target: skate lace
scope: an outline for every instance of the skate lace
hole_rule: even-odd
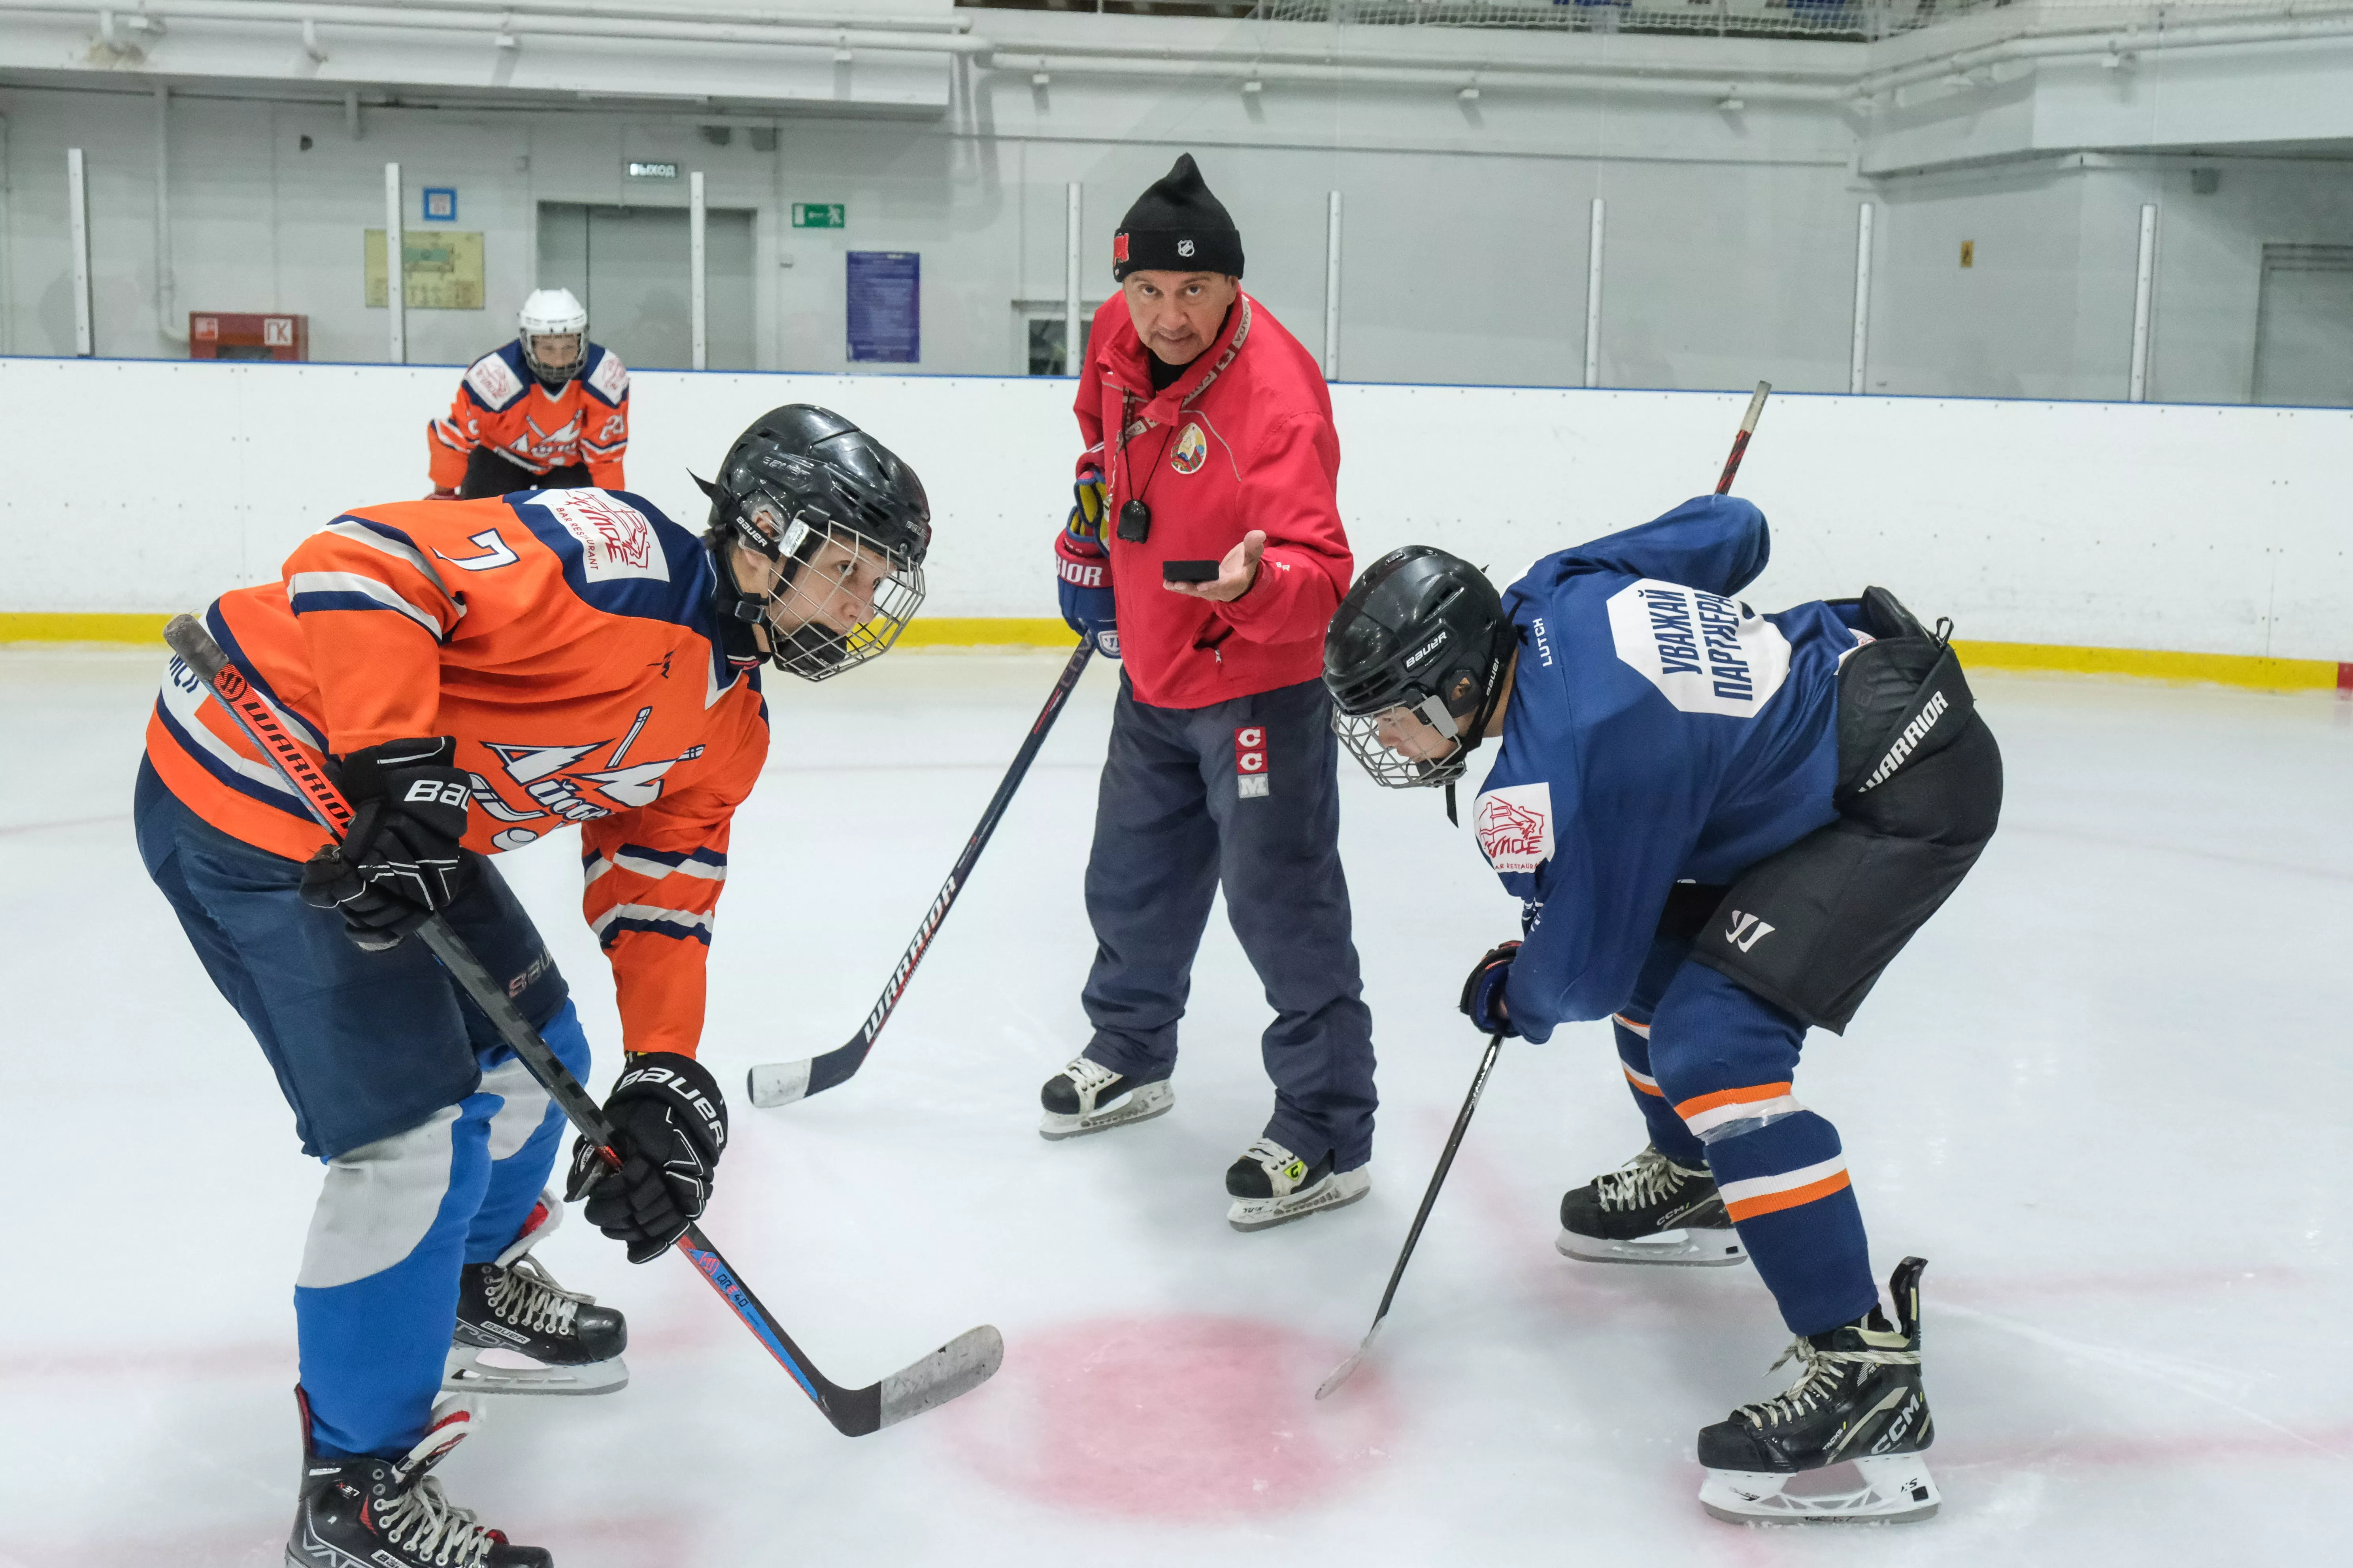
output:
[[[1798,1421],[1830,1402],[1837,1394],[1850,1368],[1870,1365],[1918,1365],[1919,1352],[1908,1350],[1883,1350],[1826,1351],[1816,1348],[1807,1338],[1799,1337],[1768,1369],[1768,1373],[1795,1359],[1800,1369],[1799,1380],[1782,1394],[1771,1399],[1741,1406],[1735,1414],[1761,1427]]]
[[[1090,1090],[1098,1090],[1122,1075],[1092,1060],[1082,1057],[1074,1060],[1063,1070],[1082,1093]]]
[[[1605,1173],[1595,1180],[1599,1200],[1603,1210],[1640,1210],[1678,1192],[1688,1176],[1653,1148],[1648,1148],[1617,1172]]]
[[[377,1516],[375,1521],[387,1543],[418,1559],[431,1562],[438,1568],[486,1568],[491,1552],[504,1541],[499,1533],[480,1524],[476,1513],[449,1503],[438,1478],[421,1477]]]
[[[594,1297],[563,1289],[535,1259],[526,1255],[503,1269],[495,1269],[485,1296],[489,1306],[502,1321],[531,1331],[564,1336],[573,1335],[575,1318],[581,1306],[593,1303]]]

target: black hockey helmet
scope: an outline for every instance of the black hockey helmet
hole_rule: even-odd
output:
[[[770,626],[771,658],[781,668],[809,680],[820,680],[889,650],[921,603],[925,591],[922,567],[932,537],[927,496],[914,471],[884,446],[838,414],[808,404],[774,408],[752,424],[731,446],[715,481],[695,480],[712,502],[705,538],[712,549],[719,582],[716,605],[723,619]],[[746,545],[778,563],[777,579],[764,594],[748,590],[736,579],[731,545]],[[863,617],[854,626],[839,626],[845,587]],[[871,612],[861,596],[871,588]]]
[[[1324,679],[1335,703],[1334,730],[1376,781],[1388,788],[1450,784],[1463,774],[1500,693],[1518,637],[1496,590],[1478,568],[1440,549],[1417,544],[1392,551],[1367,568],[1350,589],[1332,619],[1324,648]],[[1386,723],[1397,738],[1426,724],[1430,750],[1444,740],[1451,748],[1422,759],[1391,749],[1378,734]]]

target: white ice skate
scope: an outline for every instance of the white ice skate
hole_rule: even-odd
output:
[[[463,1269],[457,1328],[445,1363],[443,1390],[455,1393],[581,1396],[613,1392],[626,1385],[629,1374],[620,1357],[627,1342],[626,1320],[617,1310],[596,1305],[594,1296],[565,1289],[529,1252],[560,1226],[564,1208],[554,1194],[543,1192],[519,1236],[496,1259]]]
[[[1042,1117],[1039,1132],[1047,1140],[1059,1141],[1159,1116],[1174,1107],[1173,1088],[1166,1079],[1138,1084],[1082,1055],[1048,1081],[1041,1089]]]
[[[1328,1152],[1313,1166],[1270,1139],[1261,1137],[1230,1167],[1227,1174],[1227,1190],[1236,1200],[1229,1208],[1229,1222],[1236,1230],[1247,1232],[1261,1230],[1357,1202],[1369,1193],[1369,1169],[1362,1166],[1345,1173],[1333,1170],[1333,1157]]]

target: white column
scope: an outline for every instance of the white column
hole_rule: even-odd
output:
[[[691,367],[699,371],[708,369],[706,235],[707,216],[704,174],[699,170],[690,172],[690,244],[691,334]]]
[[[1079,182],[1070,182],[1067,187],[1065,287],[1065,373],[1073,376],[1082,374],[1082,343],[1081,255],[1082,249],[1082,186]]]
[[[187,336],[186,326],[177,308],[172,225],[169,199],[169,112],[170,92],[168,86],[159,85],[153,89],[155,108],[155,224],[157,331],[168,342],[185,343]]]
[[[75,322],[75,354],[81,358],[94,355],[91,303],[90,250],[84,154],[79,147],[68,150],[69,215],[73,277],[73,300]]]
[[[385,258],[388,319],[388,362],[394,364],[406,363],[405,305],[405,216],[401,167],[396,162],[385,164],[384,184],[385,208]]]
[[[1859,395],[1865,391],[1873,217],[1873,205],[1866,203],[1859,207],[1849,394]]]
[[[1598,195],[1591,201],[1588,247],[1588,272],[1587,296],[1583,384],[1588,388],[1599,385],[1599,339],[1604,242],[1605,203]]]
[[[2154,255],[2157,233],[2158,207],[2152,204],[2142,205],[2140,216],[2128,396],[2131,402],[2146,401],[2152,308]]]
[[[1329,192],[1327,217],[1326,298],[1324,318],[1324,345],[1322,368],[1327,382],[1336,380],[1339,365],[1341,225],[1342,221],[1342,193],[1336,189]]]

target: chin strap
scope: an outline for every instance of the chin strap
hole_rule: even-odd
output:
[[[1460,824],[1457,810],[1455,783],[1451,780],[1444,785],[1446,811],[1450,825],[1459,828]]]

